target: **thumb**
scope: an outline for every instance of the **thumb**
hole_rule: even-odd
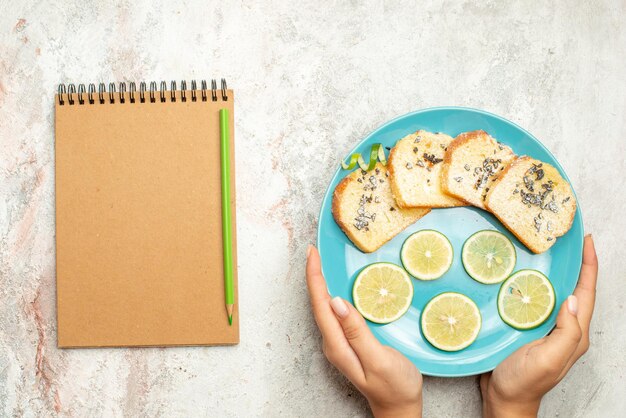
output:
[[[544,361],[546,361],[545,366],[548,370],[560,372],[565,368],[569,360],[576,350],[582,336],[582,331],[577,317],[578,311],[578,301],[575,295],[570,295],[562,305],[557,317],[556,326],[552,333],[547,337],[541,351],[542,356]]]
[[[335,297],[329,302],[343,329],[344,335],[364,366],[380,359],[380,352],[382,346],[369,329],[364,319],[356,309],[351,304],[339,297]]]

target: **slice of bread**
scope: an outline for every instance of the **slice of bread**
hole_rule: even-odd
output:
[[[411,207],[451,207],[465,205],[465,202],[443,193],[440,185],[443,157],[446,149],[453,139],[447,135],[439,133],[434,134],[423,130],[419,130],[399,140],[390,152],[388,164],[391,183],[391,189],[398,206],[406,208]]]
[[[407,227],[428,213],[430,209],[426,208],[406,209],[398,208],[392,196],[387,168],[379,162],[374,169],[368,172],[358,169],[346,176],[337,186],[333,194],[332,213],[336,222],[352,242],[362,251],[367,253],[375,251]]]
[[[561,176],[557,169],[550,165],[526,156],[519,158],[507,167],[500,175],[500,179],[493,185],[487,196],[485,203],[488,209],[525,245],[535,253],[542,253],[551,247],[555,242],[557,237],[564,235],[572,225],[576,210],[576,199],[569,184]]]
[[[441,175],[441,184],[444,192],[461,199],[477,207],[485,209],[484,201],[488,192],[500,174],[516,157],[510,148],[501,144],[484,131],[479,130],[459,134],[450,145],[445,153],[443,167]]]

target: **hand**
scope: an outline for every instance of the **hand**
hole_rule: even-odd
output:
[[[536,417],[542,396],[559,383],[576,361],[589,349],[589,327],[594,307],[598,264],[592,237],[588,234],[584,241],[582,266],[577,286],[574,292],[562,305],[558,314],[556,327],[550,335],[522,347],[496,367],[493,372],[482,375],[480,383],[483,400],[483,417]]]
[[[323,351],[328,360],[355,385],[367,399],[374,415],[378,417],[422,417],[422,376],[416,367],[404,356],[390,347],[382,345],[373,335],[362,317],[350,303],[338,297],[331,299],[321,272],[320,257],[316,248],[310,245],[307,251],[307,284],[314,316],[323,338]]]

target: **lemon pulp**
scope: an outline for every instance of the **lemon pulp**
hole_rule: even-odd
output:
[[[462,259],[463,265],[466,271],[472,278],[481,283],[488,284],[492,284],[501,282],[509,276],[515,267],[516,261],[516,251],[511,241],[503,234],[497,231],[489,230],[477,232],[467,239],[463,246],[462,255]]]
[[[446,351],[456,351],[464,349],[475,341],[481,328],[482,320],[478,307],[469,297],[455,292],[445,292],[430,300],[422,312],[421,322],[422,332],[427,341],[437,348]]]
[[[543,274],[535,270],[520,270],[514,274],[502,284],[498,296],[498,311],[504,322],[517,329],[530,329],[538,326],[545,322],[552,312],[555,305],[555,293],[552,285],[547,277]]]
[[[403,268],[391,263],[375,263],[365,267],[358,275],[353,286],[353,299],[355,307],[365,319],[378,323],[389,323],[401,317],[410,307],[413,296],[413,285],[409,276]]]
[[[406,239],[401,250],[401,260],[404,267],[411,275],[420,280],[433,280],[439,278],[445,274],[452,264],[453,256],[453,248],[446,236],[437,231],[431,230],[422,230],[413,234]]]

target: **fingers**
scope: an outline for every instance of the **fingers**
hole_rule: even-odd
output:
[[[330,297],[328,293],[326,283],[321,270],[321,262],[319,253],[315,247],[311,246],[307,249],[306,278],[310,298],[315,315],[317,311],[328,305],[328,301],[330,301]]]
[[[570,360],[574,355],[581,340],[582,335],[582,331],[577,318],[578,308],[578,302],[576,296],[569,296],[566,301],[562,304],[557,318],[556,327],[550,335],[545,338],[545,342],[532,351],[537,355],[536,359],[539,363],[542,370],[550,375],[555,377],[560,376],[562,371],[571,364]]]
[[[571,367],[589,348],[589,329],[595,304],[596,289],[598,268],[598,262],[592,235],[586,235],[584,242],[582,266],[577,286],[574,293],[578,300],[578,321],[580,325],[582,333],[581,339],[575,352],[571,357],[562,374],[561,378]]]
[[[584,336],[588,336],[589,327],[593,312],[595,303],[597,277],[598,269],[598,262],[595,250],[593,239],[591,235],[587,235],[584,240],[583,257],[580,275],[577,286],[574,292],[579,302],[579,312],[578,317]]]
[[[381,361],[385,357],[382,352],[383,347],[371,332],[362,316],[356,310],[352,305],[339,297],[331,299],[331,306],[336,315],[343,330],[344,335],[359,358],[366,372],[370,368],[376,367]]]
[[[314,316],[317,324],[324,338],[332,340],[343,336],[343,331],[330,307],[330,296],[327,289],[326,283],[321,271],[321,265],[319,253],[315,247],[310,246],[307,252],[307,259],[306,274],[308,291]]]
[[[343,330],[330,306],[330,299],[324,278],[321,271],[321,265],[319,253],[315,247],[310,246],[307,251],[306,277],[312,309],[316,322],[324,340],[323,351],[329,361],[349,379],[358,386],[364,379],[363,369],[357,356],[344,335]]]

